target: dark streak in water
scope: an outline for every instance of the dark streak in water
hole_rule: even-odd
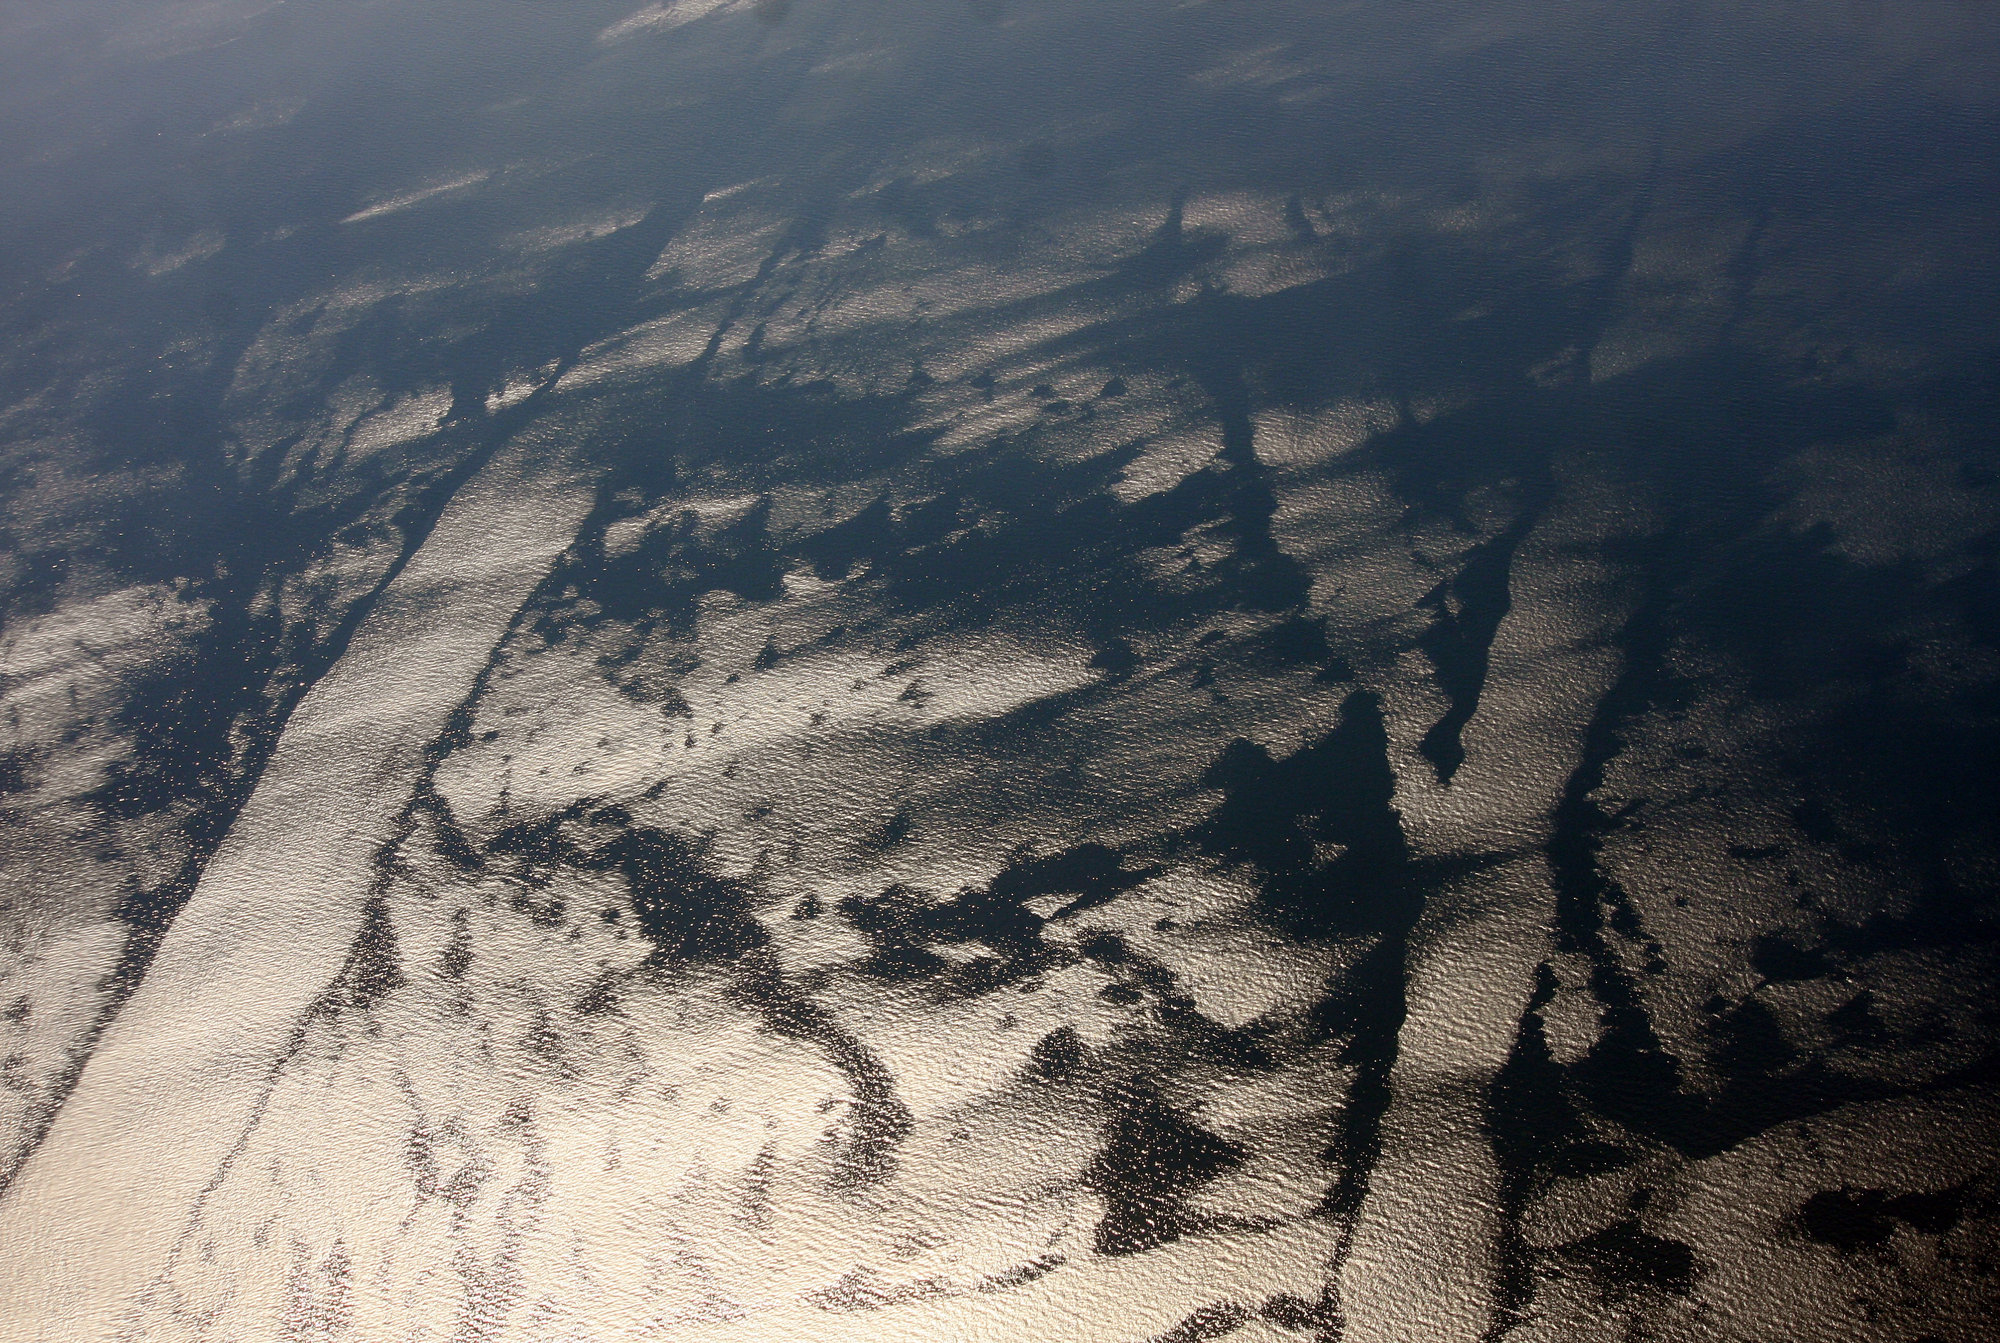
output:
[[[1346,699],[1338,727],[1281,761],[1250,742],[1235,742],[1211,768],[1204,781],[1223,790],[1223,801],[1197,838],[1201,845],[1228,861],[1249,866],[1259,874],[1262,898],[1271,922],[1296,938],[1369,937],[1372,945],[1313,1014],[1323,1035],[1345,1039],[1344,1058],[1356,1071],[1342,1115],[1339,1142],[1325,1160],[1338,1173],[1323,1210],[1343,1226],[1340,1254],[1344,1258],[1380,1149],[1406,1004],[1409,937],[1422,910],[1424,875],[1412,863],[1393,802],[1394,782],[1379,701],[1371,692],[1356,692]],[[1330,1321],[1340,1319],[1336,1272],[1329,1271],[1327,1292],[1314,1309]]]
[[[1486,678],[1491,646],[1500,623],[1512,605],[1508,579],[1514,554],[1534,519],[1530,514],[1469,551],[1456,575],[1438,585],[1421,603],[1432,610],[1433,622],[1418,641],[1432,661],[1438,682],[1450,705],[1446,713],[1424,736],[1418,750],[1434,765],[1440,782],[1448,783],[1466,758],[1460,734],[1477,709]]]

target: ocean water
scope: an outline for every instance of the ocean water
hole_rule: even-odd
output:
[[[1981,3],[1329,3],[1325,0],[348,0],[41,0],[0,15],[0,1339],[1194,1343],[1682,1340],[1967,1343],[1990,1336],[2000,1265],[2000,324],[2000,13]]]

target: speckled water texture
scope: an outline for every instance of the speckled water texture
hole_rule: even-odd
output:
[[[1978,1343],[2000,1308],[2000,435],[2000,10],[1982,0],[1554,0],[33,0],[0,17],[0,1339],[580,1343],[1335,1343]]]

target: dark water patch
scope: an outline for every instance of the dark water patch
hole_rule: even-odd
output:
[[[955,971],[954,963],[925,946],[929,934],[923,923],[932,905],[930,894],[896,882],[873,896],[851,896],[840,901],[839,912],[872,941],[871,952],[862,967],[869,973],[892,979],[911,981],[935,981]]]
[[[1969,1190],[1963,1186],[1931,1192],[1916,1192],[1893,1195],[1878,1189],[1855,1189],[1844,1186],[1836,1190],[1824,1190],[1810,1196],[1794,1213],[1794,1225],[1814,1240],[1848,1254],[1887,1243],[1899,1223],[1915,1231],[1936,1237],[1956,1227],[1965,1209]]]
[[[697,844],[679,834],[636,823],[627,808],[584,801],[537,820],[517,822],[500,830],[485,848],[488,863],[511,861],[531,887],[546,887],[563,868],[619,874],[625,884],[634,921],[654,947],[650,968],[714,966],[728,971],[728,994],[755,1012],[767,1030],[817,1045],[846,1076],[856,1096],[836,1165],[841,1182],[861,1184],[879,1180],[893,1172],[895,1148],[910,1131],[911,1117],[895,1093],[893,1078],[873,1053],[787,979],[767,950],[770,937],[753,912],[758,896],[748,885],[713,872]],[[620,975],[594,981],[577,1008],[591,1014],[618,1011]],[[937,957],[923,972],[950,965]]]
[[[693,843],[678,834],[635,824],[622,808],[596,807],[586,801],[539,820],[517,822],[498,831],[486,847],[487,856],[516,859],[530,880],[528,889],[545,888],[563,865],[586,871],[615,872],[623,878],[638,928],[655,947],[654,957],[661,963],[728,963],[768,943],[768,935],[753,914],[754,892],[742,883],[713,873]]]
[[[849,519],[809,535],[797,544],[798,551],[811,562],[818,576],[824,581],[837,581],[846,578],[857,561],[886,549],[893,540],[892,520],[887,495],[879,495],[872,503]]]
[[[1235,1303],[1217,1303],[1198,1310],[1164,1334],[1158,1335],[1148,1343],[1202,1343],[1206,1340],[1221,1338],[1237,1330],[1254,1318],[1254,1314],[1248,1307]]]
[[[186,651],[132,679],[115,719],[132,741],[131,757],[115,762],[87,802],[120,819],[177,811],[182,854],[172,873],[157,883],[127,882],[113,911],[127,934],[88,1036],[92,1044],[137,985],[275,750],[287,718],[313,683],[337,663],[378,601],[426,539],[451,497],[538,408],[539,394],[485,423],[445,436],[455,441],[440,455],[444,466],[400,484],[387,496],[400,501],[385,525],[400,545],[371,587],[341,607],[322,592],[309,598],[303,618],[288,622],[265,597],[268,578],[323,552],[329,539],[352,527],[379,499],[371,492],[314,507],[296,507],[298,485],[270,500],[258,500],[232,477],[218,443],[186,464],[185,478],[208,487],[249,518],[219,534],[225,539],[208,575],[190,594],[209,602],[209,621]],[[89,1053],[78,1049],[74,1065],[50,1089],[66,1097]],[[38,1142],[57,1112],[52,1105],[29,1136],[29,1148]]]
[[[1224,508],[1223,532],[1236,542],[1225,567],[1245,604],[1256,610],[1281,611],[1303,605],[1311,584],[1302,566],[1279,547],[1270,529],[1278,504],[1255,450],[1250,393],[1241,356],[1233,357],[1226,343],[1227,323],[1219,318],[1200,322],[1190,334],[1200,350],[1189,361],[1193,372],[1210,396],[1222,429],[1222,447],[1217,460],[1229,469],[1223,482]]]
[[[474,960],[474,949],[470,929],[469,911],[462,908],[454,911],[451,920],[452,931],[438,958],[436,972],[440,978],[453,982],[462,980]]]
[[[1078,1071],[1087,1060],[1087,1051],[1080,1035],[1073,1026],[1065,1025],[1050,1032],[1037,1042],[1030,1052],[1027,1068],[1029,1075],[1040,1080],[1059,1080]]]
[[[1781,1071],[1797,1060],[1798,1054],[1769,1008],[1753,996],[1719,1010],[1708,1028],[1715,1039],[1710,1061],[1733,1079],[1767,1078]]]
[[[1430,879],[1412,864],[1393,800],[1394,784],[1379,700],[1371,691],[1348,695],[1337,727],[1282,760],[1248,740],[1233,743],[1210,768],[1202,782],[1223,792],[1223,800],[1192,839],[1196,845],[1226,862],[1245,866],[1257,874],[1264,916],[1286,935],[1305,939],[1370,936],[1374,943],[1308,1015],[1317,1035],[1344,1039],[1343,1061],[1356,1069],[1336,1139],[1324,1156],[1338,1176],[1326,1199],[1328,1214],[1351,1219],[1361,1207],[1381,1146],[1381,1125],[1392,1097],[1390,1082],[1406,1012],[1407,948]]]
[[[1346,1041],[1341,1060],[1356,1069],[1337,1135],[1322,1157],[1339,1174],[1325,1201],[1327,1213],[1352,1223],[1364,1203],[1374,1168],[1381,1156],[1383,1120],[1394,1097],[1390,1081],[1399,1049],[1401,1028],[1407,1017],[1407,959],[1409,930],[1405,928],[1383,937],[1350,970],[1339,987],[1313,1009],[1316,1024],[1325,1034]]]
[[[989,1276],[981,1280],[977,1287],[981,1292],[1003,1291],[1035,1281],[1063,1266],[1068,1261],[1061,1254],[1049,1254],[1029,1262]]]
[[[1157,866],[1128,866],[1128,859],[1118,851],[1101,843],[1090,842],[1050,855],[1018,854],[993,880],[989,889],[992,898],[1018,905],[1048,895],[1074,895],[1073,899],[1052,914],[1052,919],[1061,919],[1108,902],[1161,872]]]
[[[907,808],[899,808],[890,818],[874,830],[863,836],[860,843],[865,850],[876,853],[885,852],[903,843],[910,836],[913,826],[913,819]]]
[[[119,912],[133,932],[115,978],[121,996],[136,984],[172,920],[194,891],[202,869],[250,794],[298,699],[341,657],[382,593],[393,583],[458,490],[540,406],[534,398],[482,423],[446,433],[437,455],[445,466],[413,481],[311,507],[287,509],[296,492],[256,502],[232,482],[214,455],[195,458],[195,474],[233,492],[240,508],[275,512],[268,527],[248,519],[230,529],[211,578],[191,592],[210,601],[210,620],[186,652],[135,680],[117,717],[134,742],[131,760],[116,763],[92,801],[117,815],[130,818],[178,808],[189,854],[176,874],[156,886],[129,890]],[[262,597],[266,575],[302,565],[336,532],[349,528],[384,497],[399,501],[385,525],[399,545],[370,588],[341,607],[325,592],[310,596],[300,617],[289,621]]]
[[[1740,544],[1722,581],[1701,584],[1692,593],[1686,616],[1746,660],[1758,694],[1789,699],[1842,680],[1875,681],[1898,674],[1908,655],[1906,625],[1909,597],[1918,585],[1912,572],[1856,565],[1839,554],[1828,531],[1817,529],[1791,534],[1760,531]]]
[[[1158,288],[1170,285],[1220,257],[1229,242],[1228,235],[1219,230],[1185,227],[1185,195],[1176,195],[1161,222],[1147,241],[1136,253],[1122,261],[1118,267],[1120,278],[1132,285],[1143,288]]]
[[[836,1162],[837,1182],[852,1186],[882,1181],[895,1171],[896,1148],[911,1131],[914,1118],[896,1094],[893,1076],[865,1045],[841,1027],[834,1016],[789,985],[773,958],[754,953],[746,959],[733,992],[758,1010],[767,1028],[794,1039],[810,1042],[821,1048],[846,1077],[854,1094],[846,1140]]]
[[[675,960],[707,961],[727,959],[764,944],[769,937],[750,913],[750,891],[739,883],[711,874],[688,842],[675,834],[634,826],[583,858],[582,866],[620,871],[631,892],[633,910],[641,929],[663,957]]]
[[[1466,757],[1460,734],[1476,711],[1487,674],[1490,648],[1499,627],[1511,606],[1509,577],[1513,556],[1528,529],[1531,518],[1514,523],[1494,537],[1473,547],[1464,557],[1456,574],[1433,590],[1420,604],[1431,610],[1432,621],[1417,642],[1431,660],[1438,683],[1448,702],[1447,712],[1423,737],[1418,750],[1435,767],[1440,782],[1449,782]]]
[[[1201,847],[1225,861],[1253,867],[1261,877],[1260,897],[1273,922],[1294,936],[1323,938],[1407,927],[1413,918],[1407,849],[1393,804],[1394,778],[1387,761],[1387,739],[1378,699],[1370,692],[1355,692],[1343,703],[1341,724],[1285,759],[1274,759],[1263,746],[1243,739],[1231,744],[1202,777],[1203,786],[1221,790],[1224,798],[1196,837]]]
[[[484,867],[484,856],[471,841],[457,821],[448,802],[436,788],[431,775],[427,774],[417,789],[409,810],[411,819],[420,818],[427,822],[432,850],[461,872],[475,872]]]
[[[1489,1111],[1489,1130],[1514,1195],[1522,1195],[1550,1178],[1581,1178],[1625,1168],[1638,1158],[1633,1147],[1608,1140],[1606,1126],[1592,1123],[1566,1070],[1557,1063],[1547,1041],[1544,1011],[1557,990],[1554,974],[1546,965],[1538,968],[1536,986],[1519,1036],[1493,1086]]]
[[[557,581],[576,589],[578,596],[544,609],[535,624],[536,632],[552,642],[561,642],[571,630],[611,620],[631,625],[660,624],[677,631],[692,631],[701,596],[716,591],[731,592],[747,601],[770,601],[781,595],[785,560],[768,533],[770,506],[767,498],[712,534],[706,534],[697,515],[687,510],[676,520],[651,529],[631,551],[593,563],[575,558],[556,575]]]
[[[1334,651],[1328,639],[1325,622],[1293,615],[1279,623],[1257,641],[1259,648],[1282,662],[1316,667],[1316,680],[1334,683],[1352,681],[1354,673],[1348,662]]]
[[[1494,1078],[1486,1097],[1485,1126],[1499,1170],[1497,1202],[1503,1221],[1496,1245],[1495,1311],[1483,1338],[1495,1343],[1527,1318],[1540,1257],[1521,1230],[1522,1218],[1533,1199],[1558,1178],[1581,1178],[1625,1168],[1638,1158],[1634,1152],[1605,1140],[1574,1098],[1567,1070],[1559,1065],[1548,1043],[1545,1012],[1560,988],[1554,971],[1545,963],[1537,967],[1535,982],[1507,1060]]]
[[[2000,717],[1963,703],[1942,703],[1905,692],[1903,675],[1893,672],[1804,732],[1787,760],[1838,827],[1849,862],[1914,874],[1918,900],[1900,911],[1889,903],[1862,917],[1826,921],[1822,938],[1849,955],[1900,948],[1989,946],[2000,934],[2000,905],[1986,876],[2000,859]]]
[[[936,238],[939,233],[937,218],[940,203],[915,180],[906,175],[891,179],[875,192],[875,204],[886,216],[900,224],[915,238]]]
[[[1864,989],[1826,1015],[1826,1022],[1838,1043],[1865,1046],[1882,1043],[1890,1038],[1890,1033],[1876,1011],[1877,1000],[1872,990]]]
[[[1288,610],[1306,594],[1305,577],[1269,536],[1275,502],[1255,453],[1244,375],[1229,347],[1247,322],[1214,316],[1235,311],[1219,301],[1193,317],[1170,313],[1129,326],[1115,321],[1092,327],[1084,339],[1105,345],[1136,338],[1162,358],[1192,369],[1213,398],[1223,442],[1218,462],[1160,493],[1122,507],[1107,491],[1140,446],[1127,446],[1085,461],[1041,460],[1024,470],[1022,445],[1005,439],[923,465],[923,499],[893,510],[886,496],[854,518],[787,543],[826,579],[841,578],[863,564],[889,581],[892,594],[903,608],[962,621],[1021,606],[1044,611],[1058,593],[1084,627],[1118,634],[1137,625],[1174,621],[1206,607]],[[1231,541],[1231,552],[1188,591],[1163,592],[1136,555],[1175,542],[1199,528]],[[743,394],[787,398],[783,442],[818,417],[793,388]],[[892,470],[879,445],[903,441],[902,461],[919,445],[908,436],[877,432],[867,451]],[[851,474],[858,467],[850,450],[841,464]],[[990,375],[972,380],[991,391]]]
[[[1099,992],[1107,1000],[1127,1007],[1149,1002],[1154,1018],[1172,1032],[1174,1051],[1182,1058],[1240,1072],[1262,1072],[1277,1066],[1284,1052],[1268,1027],[1256,1022],[1228,1028],[1201,1013],[1197,1001],[1167,965],[1134,949],[1125,939],[1106,930],[1087,934],[1077,945],[1081,955],[1116,977]]]
[[[1205,1182],[1242,1161],[1243,1148],[1205,1130],[1166,1103],[1148,1087],[1138,1083],[1109,1098],[1113,1112],[1106,1129],[1105,1144],[1086,1172],[1086,1182],[1106,1201],[1106,1212],[1095,1233],[1097,1252],[1112,1255],[1139,1254],[1179,1238],[1197,1224],[1185,1208],[1188,1200]]]
[[[1140,664],[1140,658],[1129,641],[1116,636],[1108,638],[1090,660],[1088,666],[1105,671],[1113,680],[1121,680],[1129,676]]]
[[[1579,1240],[1559,1247],[1555,1252],[1556,1259],[1581,1268],[1618,1295],[1646,1289],[1682,1297],[1692,1293],[1700,1270],[1693,1249],[1685,1243],[1646,1232],[1636,1219],[1625,1219]]]
[[[33,753],[25,749],[18,748],[0,752],[0,797],[30,790],[34,785],[34,775],[32,768]]]
[[[385,901],[378,895],[370,898],[364,907],[362,924],[351,947],[347,961],[335,982],[334,992],[341,1005],[364,1010],[407,982],[402,972],[399,942]]]
[[[1600,1035],[1586,1055],[1569,1068],[1569,1075],[1594,1112],[1630,1130],[1681,1145],[1691,1144],[1707,1155],[1735,1141],[1713,1133],[1703,1142],[1703,1098],[1684,1092],[1685,1067],[1658,1034],[1637,987],[1628,974],[1612,972],[1601,965],[1593,969],[1592,988],[1600,1006]]]
[[[1834,973],[1836,968],[1823,949],[1803,946],[1790,935],[1781,933],[1760,934],[1752,944],[1750,959],[1752,966],[1769,981],[1811,980]]]
[[[1284,216],[1287,227],[1298,242],[1308,244],[1318,241],[1318,233],[1307,214],[1301,196],[1295,192],[1287,197],[1284,209]]]
[[[1125,857],[1107,846],[1091,843],[1043,857],[1023,850],[984,887],[967,887],[944,899],[897,883],[870,897],[848,897],[840,909],[875,944],[867,967],[887,977],[922,980],[938,991],[956,996],[983,993],[1075,958],[1073,952],[1042,937],[1047,921],[1028,904],[1050,896],[1072,896],[1050,916],[1059,919],[1106,902],[1150,878],[1158,869],[1127,866]],[[972,942],[994,949],[998,956],[965,963],[950,960],[929,948]]]

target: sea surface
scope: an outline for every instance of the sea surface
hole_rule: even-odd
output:
[[[2000,6],[1962,0],[18,0],[0,5],[0,1340],[688,1343],[1979,1343],[2000,1307]]]

